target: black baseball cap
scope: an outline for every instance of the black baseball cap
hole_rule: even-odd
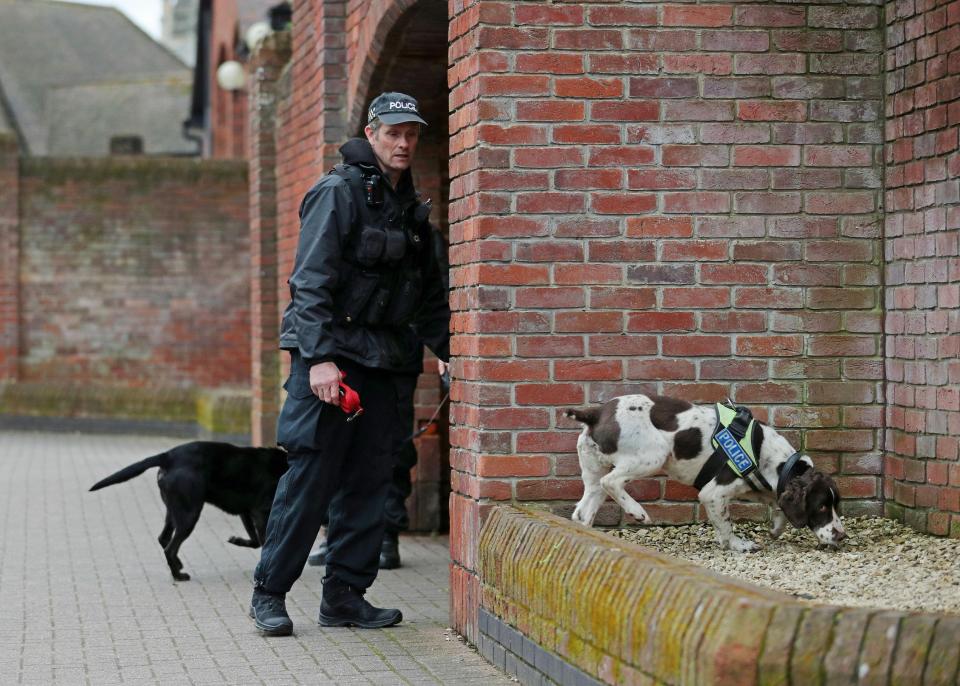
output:
[[[408,122],[418,122],[427,126],[427,122],[419,114],[417,101],[411,96],[397,92],[387,92],[379,95],[371,102],[368,112],[368,123],[377,118],[386,124],[390,125]]]

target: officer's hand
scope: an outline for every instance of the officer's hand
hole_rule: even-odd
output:
[[[336,406],[340,405],[339,384],[342,375],[334,362],[324,362],[310,367],[310,386],[312,391],[322,401]]]
[[[445,363],[441,360],[438,360],[438,372],[440,376],[441,386],[442,390],[449,393],[451,380],[450,379],[450,367],[449,363]]]

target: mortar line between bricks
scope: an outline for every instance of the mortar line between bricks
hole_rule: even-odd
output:
[[[930,651],[937,633],[941,618],[937,617],[934,622],[924,653],[924,663],[921,675],[920,684],[926,684],[926,673],[930,658]]]
[[[765,653],[766,645],[773,619],[776,613],[776,608],[774,607],[770,609],[766,624],[764,627],[763,633],[758,652],[758,656],[762,657]],[[756,662],[755,683],[761,683],[760,679],[761,673],[761,659],[757,659]]]
[[[902,625],[905,616],[901,614],[897,616],[896,631],[892,648],[891,647],[890,658],[885,683],[890,684],[892,679],[896,653],[900,642]]]
[[[960,682],[960,660],[958,660],[950,682],[956,683]]]
[[[706,639],[706,631],[700,630],[695,650],[692,655],[691,660],[691,666],[695,684],[700,677],[699,670],[699,662],[697,658],[703,648],[703,644]],[[698,619],[701,626],[707,625],[712,618],[723,609],[726,601],[722,597],[711,607],[708,606],[703,616]]]
[[[854,673],[851,677],[852,679],[857,680],[860,666],[860,657],[862,656],[865,645],[867,633],[868,633],[867,629],[874,618],[878,613],[874,612],[869,614],[864,621],[864,630],[861,635],[860,641],[858,644],[857,656],[858,658]]]
[[[827,668],[825,660],[827,653],[833,644],[834,636],[841,612],[838,611],[833,613],[824,652],[820,655],[819,674],[821,684],[827,684]]]
[[[694,608],[692,614],[692,621],[688,622],[685,627],[678,643],[681,647],[681,655],[682,653],[682,648],[687,642],[689,636],[695,629],[696,625],[703,614],[709,612],[709,599],[702,596]],[[679,675],[679,681],[682,682],[685,673],[682,664]],[[696,671],[695,660],[693,660],[693,671],[695,676]],[[649,674],[653,679],[657,674]],[[699,640],[698,642],[698,651],[699,649]]]
[[[794,628],[793,638],[790,642],[787,663],[787,676],[788,686],[803,686],[802,684],[794,684],[792,671],[792,667],[796,644],[796,639],[797,631],[804,621],[812,608],[804,607],[800,613]]]
[[[878,305],[881,309],[878,355],[882,359],[880,385],[883,399],[881,407],[879,426],[875,430],[878,442],[886,454],[885,442],[888,430],[887,409],[891,405],[888,397],[888,351],[887,320],[890,310],[884,301],[885,295],[888,291],[886,275],[886,258],[885,253],[887,238],[886,220],[887,216],[887,173],[886,152],[888,143],[885,128],[888,119],[883,117],[884,133],[879,149],[883,161],[879,166],[880,181],[877,212],[880,228],[876,254],[878,282],[877,288],[878,298]],[[882,465],[878,477],[878,499],[881,512],[886,512],[886,498],[884,485],[885,471]],[[879,19],[882,23],[880,29],[885,37],[889,25],[886,21],[886,2],[879,9]],[[887,113],[888,89],[885,84],[879,95],[881,112]],[[881,59],[885,59],[888,49],[885,38]],[[883,66],[882,71],[885,80],[889,71]]]

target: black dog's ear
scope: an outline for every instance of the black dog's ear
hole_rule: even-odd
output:
[[[791,524],[798,528],[805,528],[808,523],[806,508],[806,496],[810,482],[810,476],[812,470],[790,480],[783,493],[778,500],[778,504]]]

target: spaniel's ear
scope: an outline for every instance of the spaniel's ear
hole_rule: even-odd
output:
[[[778,504],[791,524],[798,528],[805,528],[808,523],[806,508],[806,497],[810,483],[810,475],[813,469],[801,475],[790,480],[783,493],[778,500]]]
[[[814,483],[820,485],[831,494],[832,504],[837,513],[840,514],[840,509],[841,501],[838,487],[834,479],[828,475],[817,471],[817,479]]]

